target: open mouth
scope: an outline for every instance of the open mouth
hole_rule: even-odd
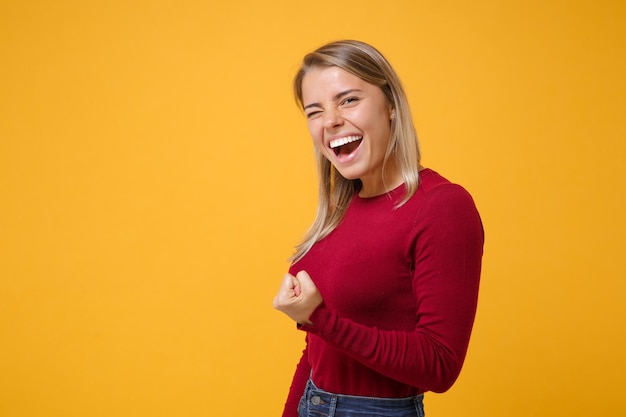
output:
[[[358,148],[362,141],[363,137],[354,135],[333,140],[329,142],[330,147],[333,151],[337,157],[346,156],[351,154]]]

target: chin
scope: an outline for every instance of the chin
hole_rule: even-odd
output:
[[[346,172],[344,169],[343,171],[338,169],[337,170],[342,177],[348,180],[359,180],[361,176],[354,173]]]

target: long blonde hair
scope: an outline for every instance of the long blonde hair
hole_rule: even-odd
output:
[[[397,75],[389,63],[381,53],[370,45],[363,42],[351,40],[344,40],[327,44],[308,54],[304,58],[300,69],[294,78],[293,87],[296,100],[301,109],[303,107],[302,82],[308,71],[314,68],[338,67],[381,89],[386,99],[395,112],[395,116],[391,121],[391,135],[384,159],[385,163],[391,158],[395,158],[396,165],[400,170],[404,180],[406,192],[404,197],[397,206],[404,204],[417,190],[419,178],[420,153],[417,137],[405,92]],[[316,218],[290,260],[295,262],[302,258],[314,244],[328,235],[341,221],[355,192],[360,188],[360,180],[349,180],[344,178],[329,161],[316,148],[315,153],[319,178],[319,198]]]

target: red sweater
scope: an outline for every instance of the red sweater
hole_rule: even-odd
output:
[[[341,394],[381,397],[407,397],[427,391],[443,392],[449,389],[458,376],[466,353],[476,310],[484,235],[480,218],[470,195],[461,187],[451,183],[432,170],[427,169],[420,172],[420,184],[414,196],[400,208],[393,208],[404,197],[405,187],[401,186],[387,194],[371,198],[354,196],[343,220],[333,232],[315,245],[301,260],[291,266],[290,273],[295,274],[301,270],[307,271],[317,286],[324,300],[309,319],[314,325],[298,327],[306,333],[307,344],[295,373],[283,415],[287,417],[297,417],[297,406],[312,369],[312,378],[318,388]]]

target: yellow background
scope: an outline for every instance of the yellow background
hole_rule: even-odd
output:
[[[428,416],[618,416],[626,414],[625,198],[626,186],[626,2],[615,1],[335,1],[2,1],[0,13],[0,417],[85,416],[278,416],[304,339],[289,320],[270,307],[293,246],[314,217],[317,179],[305,123],[293,101],[290,82],[303,54],[325,42],[341,38],[357,38],[374,44],[387,55],[406,85],[421,139],[425,164],[466,187],[474,196],[486,229],[484,268],[477,320],[465,368],[456,385],[445,395],[426,395]]]

